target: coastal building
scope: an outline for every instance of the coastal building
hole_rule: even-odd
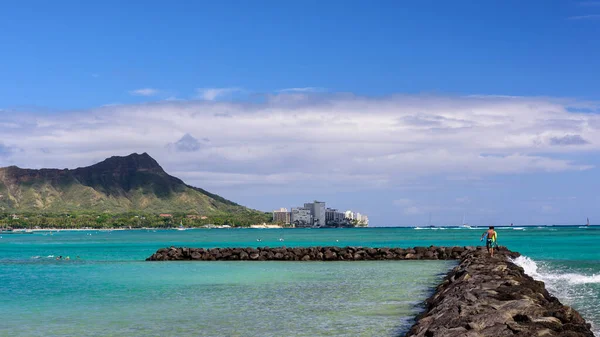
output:
[[[336,209],[327,208],[325,213],[326,217],[326,224],[333,223],[340,223],[344,221],[345,219],[345,213],[341,212],[340,212]]]
[[[359,220],[357,225],[363,227],[367,227],[369,222],[368,216],[366,215],[361,215],[361,219]]]
[[[288,212],[287,208],[281,208],[278,210],[273,211],[273,223],[290,224],[291,222],[291,212]]]
[[[307,208],[303,208],[299,207],[300,208],[292,208],[290,214],[291,212],[291,218],[290,218],[292,225],[293,223],[295,227],[311,227],[313,223],[313,219],[311,214],[311,210]]]
[[[367,226],[368,224],[368,219],[367,215],[363,214],[357,212],[356,215],[356,220],[358,225],[361,226]]]
[[[348,220],[352,221],[358,226],[367,227],[369,222],[368,217],[366,214],[362,214],[358,212],[354,212],[348,209],[345,213],[345,218]]]
[[[325,226],[326,222],[326,211],[325,202],[315,201],[312,203],[305,203],[304,208],[310,210],[313,220],[312,227],[318,227]]]
[[[337,227],[368,226],[368,217],[364,214],[349,210],[342,212],[337,209],[329,208],[325,207],[325,202],[319,201],[315,201],[311,203],[305,203],[303,207],[294,207],[289,212],[287,208],[282,208],[273,211],[273,223],[280,224],[292,224],[296,227]]]

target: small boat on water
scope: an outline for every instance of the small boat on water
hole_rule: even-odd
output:
[[[463,213],[463,216],[461,224],[458,228],[465,229],[473,229],[473,227],[472,227],[466,223],[465,219],[465,215]]]
[[[176,230],[183,231],[187,229],[187,228],[184,227],[182,222],[181,220],[179,227],[175,228]]]
[[[585,226],[580,226],[577,228],[581,228],[586,229],[590,227],[589,217],[588,219],[587,217],[587,221]]]

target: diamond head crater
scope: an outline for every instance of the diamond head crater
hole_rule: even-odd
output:
[[[166,173],[156,160],[146,153],[139,154],[135,153],[127,156],[114,156],[91,166],[72,169],[26,169],[13,166],[0,168],[0,224],[5,228],[59,227],[64,228],[93,227],[106,227],[119,228],[188,226],[193,227],[210,225],[225,226],[246,226],[273,221],[271,214],[248,208],[200,188],[188,185],[181,180]]]

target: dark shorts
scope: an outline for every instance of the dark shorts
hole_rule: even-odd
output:
[[[491,239],[487,239],[486,242],[486,246],[489,250],[489,248],[493,248],[493,240]]]

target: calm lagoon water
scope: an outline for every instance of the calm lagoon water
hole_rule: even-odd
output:
[[[170,246],[212,247],[303,246],[375,246],[404,247],[438,245],[478,245],[482,230],[456,229],[369,228],[365,229],[221,229],[176,231],[172,230],[144,230],[104,232],[92,231],[4,235],[0,240],[0,314],[3,318],[0,324],[0,336],[398,336],[412,324],[413,317],[421,310],[420,303],[431,294],[432,289],[455,263],[450,261],[397,261],[329,262],[149,262],[142,261],[159,248]],[[499,229],[499,243],[527,255],[517,261],[531,275],[546,282],[550,290],[564,302],[574,306],[596,327],[600,325],[600,254],[596,251],[600,233],[598,228],[533,227],[522,230]],[[71,257],[68,261],[54,259],[59,255]]]

